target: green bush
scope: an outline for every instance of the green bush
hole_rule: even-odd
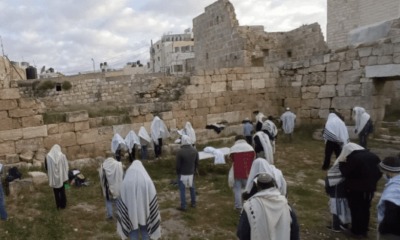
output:
[[[50,80],[45,80],[45,81],[39,84],[37,88],[39,90],[47,90],[54,89],[55,85],[55,82],[54,82]]]
[[[70,90],[72,88],[72,84],[68,81],[64,81],[62,84],[62,89],[65,90]]]

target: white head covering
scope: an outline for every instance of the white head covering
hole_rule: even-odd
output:
[[[49,186],[53,188],[59,188],[63,186],[64,182],[68,180],[68,172],[69,168],[68,166],[68,162],[65,155],[63,154],[59,145],[55,144],[51,149],[47,155],[46,159],[47,163],[47,167],[49,183]]]
[[[360,133],[363,129],[366,124],[370,118],[370,115],[366,112],[364,108],[360,107],[354,107],[353,110],[353,118],[355,122],[355,129],[357,133]]]
[[[100,167],[99,172],[101,186],[102,188],[103,196],[106,196],[107,187],[111,194],[110,199],[116,199],[120,194],[120,188],[122,183],[123,177],[123,170],[122,163],[118,161],[113,158],[107,158]]]
[[[265,115],[263,113],[259,112],[256,116],[256,122],[261,122],[262,123],[265,117]]]
[[[295,124],[296,115],[290,111],[288,110],[282,114],[280,118],[282,122],[282,127],[285,134],[289,134],[293,132]]]
[[[266,130],[275,137],[277,136],[278,132],[278,130],[274,122],[268,119],[269,120],[265,120],[262,125],[262,130]]]
[[[181,145],[192,145],[191,139],[190,137],[186,135],[182,135],[181,138]]]
[[[247,182],[245,190],[246,192],[250,193],[251,190],[253,186],[253,182],[256,176],[261,173],[267,173],[273,177],[276,182],[278,188],[282,195],[286,195],[287,189],[287,184],[283,176],[282,172],[273,165],[268,163],[265,159],[261,158],[258,158],[253,161],[252,165]]]
[[[160,138],[165,139],[163,138],[167,138],[171,135],[170,134],[163,120],[162,120],[157,116],[155,116],[151,124],[151,137],[153,141],[157,146],[158,144],[158,139]]]
[[[253,138],[256,136],[258,136],[263,147],[263,150],[265,158],[270,164],[274,164],[273,148],[268,135],[263,132],[260,131],[256,133]]]
[[[348,143],[349,139],[348,131],[346,126],[344,122],[334,113],[330,113],[328,116],[327,122],[326,122],[323,136],[325,140],[328,140],[344,144]]]
[[[151,143],[151,139],[149,135],[144,126],[141,126],[139,132],[139,134],[138,134],[140,138],[141,138],[149,143]]]
[[[184,130],[185,130],[186,136],[187,134],[190,138],[193,145],[194,144],[196,143],[196,135],[195,131],[192,126],[190,122],[186,122]]]
[[[121,238],[126,239],[131,231],[139,228],[139,225],[147,226],[148,232],[151,239],[157,239],[161,237],[161,224],[160,226],[161,219],[157,197],[156,189],[153,182],[142,164],[139,160],[135,160],[127,170],[120,190],[120,197],[117,202],[118,215],[117,230],[118,233]]]
[[[111,150],[115,155],[115,153],[118,149],[120,147],[124,149],[126,148],[126,145],[124,139],[117,133],[115,134],[114,134],[111,144]]]
[[[250,145],[244,140],[242,139],[238,139],[230,149],[229,154],[245,152],[254,152],[254,148]]]
[[[139,138],[133,130],[131,130],[127,135],[124,140],[130,154],[132,151],[132,149],[135,144],[138,145],[140,145],[140,141]]]
[[[336,164],[338,162],[346,162],[347,156],[351,154],[354,151],[358,150],[362,150],[365,149],[361,146],[357,144],[349,142],[343,146],[342,150],[339,156],[336,160],[334,164]]]

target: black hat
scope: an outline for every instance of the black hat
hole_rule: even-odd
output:
[[[384,159],[383,160],[379,165],[379,166],[383,172],[384,171],[392,173],[400,173],[400,158],[396,157],[388,157]]]

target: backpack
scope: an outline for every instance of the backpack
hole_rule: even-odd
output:
[[[78,170],[76,169],[72,169],[74,170],[69,170],[68,175],[70,184],[73,185],[80,187],[80,186],[87,185],[85,176]]]
[[[18,169],[17,167],[13,167],[8,170],[8,173],[5,180],[7,181],[5,182],[11,182],[16,179],[21,179],[22,175]]]

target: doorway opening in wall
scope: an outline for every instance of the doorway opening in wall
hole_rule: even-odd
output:
[[[290,58],[292,57],[292,50],[287,50],[287,57]]]
[[[62,84],[60,83],[56,83],[56,87],[55,85],[56,91],[62,91]]]

